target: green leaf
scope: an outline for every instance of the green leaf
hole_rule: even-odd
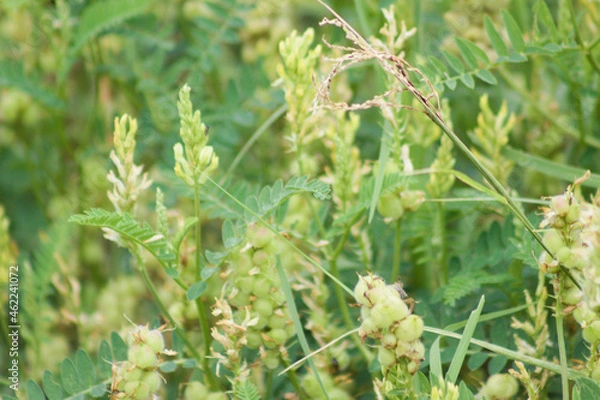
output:
[[[113,358],[111,349],[109,343],[105,340],[103,340],[100,345],[99,351],[98,353],[97,368],[100,373],[100,378],[105,379],[111,377],[112,373],[112,364]]]
[[[449,79],[444,82],[449,89],[454,90],[455,90],[456,86],[457,86],[457,82],[456,78],[451,78],[453,79]]]
[[[511,63],[522,63],[527,61],[527,57],[525,55],[517,53],[511,53],[506,60]]]
[[[44,394],[42,390],[36,382],[31,379],[27,381],[27,395],[29,400],[45,400]]]
[[[81,384],[85,388],[90,388],[95,383],[96,377],[96,373],[92,362],[88,354],[83,349],[79,349],[76,354],[75,358],[76,362],[76,365]]]
[[[539,24],[543,24],[547,28],[553,42],[558,42],[558,32],[557,28],[550,11],[544,0],[537,0],[533,8],[536,18]]]
[[[508,358],[503,355],[495,355],[497,356],[491,358],[490,362],[488,364],[488,373],[491,375],[499,373],[503,370],[506,365],[508,361]]]
[[[290,316],[293,322],[298,340],[305,355],[311,354],[311,351],[308,342],[304,333],[304,329],[298,313],[293,293],[292,292],[287,275],[281,264],[280,256],[276,256],[276,267],[281,283],[281,288],[284,293]],[[308,359],[309,365],[317,380],[326,398],[329,399],[327,392],[319,374],[314,361],[312,357]]]
[[[471,312],[469,319],[465,328],[458,346],[446,375],[446,379],[448,382],[455,383],[457,379],[469,346],[471,338],[474,332],[486,298],[482,296],[477,308]]]
[[[380,150],[378,160],[378,169],[373,192],[371,198],[368,222],[371,223],[379,200],[385,175],[385,167],[387,163],[391,149],[389,143],[392,135],[390,131],[391,128],[386,120],[384,128],[383,136],[380,142]]]
[[[66,357],[61,364],[61,375],[62,385],[66,392],[72,395],[76,393],[80,390],[80,383],[76,368],[72,361]]]
[[[163,362],[159,367],[160,370],[165,373],[170,373],[176,370],[177,369],[177,365],[176,363],[171,361],[166,361],[168,362]]]
[[[448,73],[448,69],[446,67],[438,58],[434,57],[430,57],[428,60],[430,64],[436,71],[438,75],[442,76],[446,73]]]
[[[444,377],[443,372],[441,359],[440,344],[440,337],[437,337],[433,343],[430,349],[429,354],[429,359],[430,369],[432,374],[439,377]]]
[[[215,273],[219,271],[219,268],[212,268],[204,267],[202,270],[200,275],[203,280],[205,281],[209,279]]]
[[[125,342],[117,332],[111,332],[111,341],[114,357],[113,359],[118,362],[127,360],[128,354],[128,347]]]
[[[44,391],[49,400],[62,400],[63,396],[62,389],[60,384],[54,380],[53,374],[49,371],[45,370],[43,377],[43,383]]]
[[[208,250],[205,251],[205,256],[208,263],[217,266],[231,253],[227,252],[215,252]]]
[[[198,281],[193,284],[188,290],[186,294],[186,298],[190,301],[194,301],[204,293],[207,287],[207,285],[205,281]]]
[[[450,65],[452,69],[454,69],[458,74],[462,74],[465,71],[464,66],[460,60],[457,57],[450,53],[444,50],[442,50],[442,52],[444,56]]]
[[[21,90],[29,94],[32,100],[40,103],[50,108],[61,110],[65,110],[65,103],[58,97],[48,89],[44,88],[40,80],[35,77],[26,75],[23,62],[11,60],[4,60],[0,62],[0,87],[13,87]]]
[[[474,400],[475,398],[474,394],[471,391],[467,386],[464,381],[461,381],[459,387],[459,394],[458,398],[461,400]]]
[[[238,244],[242,241],[242,237],[237,237],[234,226],[230,219],[224,221],[222,228],[222,238],[225,248],[230,249]]]
[[[464,46],[480,61],[486,66],[490,66],[490,61],[485,51],[483,50],[473,43],[467,40],[461,38],[457,38],[462,44]],[[474,69],[478,66],[476,65],[475,65]]]
[[[462,57],[465,61],[469,69],[473,70],[477,68],[477,58],[474,53],[472,49],[469,45],[473,44],[459,37],[454,37],[455,41]]]
[[[472,354],[469,358],[467,365],[469,369],[469,370],[474,371],[478,370],[488,359],[489,358],[489,354],[484,352],[479,352]]]
[[[120,213],[110,212],[102,209],[95,208],[85,211],[84,215],[80,214],[69,217],[69,221],[82,225],[101,227],[111,229],[120,234],[124,239],[141,246],[151,253],[161,264],[165,268],[170,268],[175,256],[169,245],[162,235],[156,232],[145,222],[141,227],[138,223],[132,216],[127,213]]]
[[[103,31],[139,14],[143,12],[152,0],[107,0],[93,3],[85,8],[82,14],[76,31],[73,36],[75,39],[68,50],[66,60],[64,61],[63,68],[59,76],[60,81],[64,80],[75,61],[81,47],[91,39],[99,34]]]
[[[240,383],[235,385],[234,396],[232,396],[236,399],[243,400],[260,400],[260,395],[257,388],[249,380],[245,380]]]
[[[522,167],[532,169],[545,175],[564,180],[565,181],[571,183],[576,179],[583,176],[587,170],[555,162],[518,150],[509,147],[505,147],[501,154]],[[592,189],[600,188],[600,174],[592,173],[588,179],[581,183],[581,185]]]
[[[600,385],[595,381],[589,378],[585,377],[578,377],[576,381],[577,386],[580,388],[580,399],[600,399]]]
[[[461,82],[463,82],[468,88],[473,89],[475,85],[474,81],[471,75],[469,74],[463,74],[465,75],[461,75],[460,78]]]
[[[487,70],[478,70],[480,71],[475,72],[475,74],[478,78],[487,83],[492,85],[496,85],[497,81],[495,77],[492,73]]]
[[[494,49],[499,56],[507,56],[508,52],[506,46],[503,41],[500,35],[494,26],[490,18],[486,15],[484,18],[484,26],[489,39]]]
[[[514,49],[518,52],[523,52],[525,48],[525,44],[522,33],[517,23],[510,13],[506,10],[502,10],[501,12],[503,20],[505,24],[509,38],[512,44]]]
[[[107,388],[105,384],[101,383],[92,387],[89,392],[92,397],[97,398],[102,398],[100,397],[106,398],[107,392]]]

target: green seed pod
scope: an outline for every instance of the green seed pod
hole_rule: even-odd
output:
[[[209,392],[205,385],[198,381],[191,381],[185,386],[183,400],[192,400],[203,399],[208,396]]]
[[[383,302],[375,304],[371,310],[371,319],[377,328],[382,329],[391,327],[394,322],[402,320],[410,314],[408,308],[404,302],[398,298],[393,297],[389,297]]]
[[[144,344],[139,344],[133,346],[129,348],[128,353],[128,360],[139,368],[144,369],[152,368],[156,367],[158,363],[158,359],[157,355],[151,348]]]
[[[148,332],[145,342],[155,353],[159,353],[163,351],[165,346],[164,339],[161,331],[157,330],[152,330]]]
[[[600,340],[600,320],[595,320],[590,324],[583,329],[582,333],[583,337],[587,342],[591,344],[596,343]]]
[[[267,227],[254,223],[248,226],[246,233],[246,235],[249,241],[254,248],[261,248],[265,246],[269,242],[273,239],[273,234]]]
[[[551,252],[556,253],[560,249],[566,246],[565,242],[559,232],[555,230],[548,230],[544,235],[543,242],[548,248]]]
[[[161,378],[159,372],[155,370],[153,371],[149,371],[144,373],[144,375],[141,380],[142,385],[146,384],[148,388],[151,393],[155,393],[160,388],[161,384]]]
[[[388,193],[380,196],[380,198],[377,207],[378,212],[385,218],[390,218],[396,220],[402,217],[404,213],[404,209],[400,198],[397,194],[393,193]]]
[[[273,341],[279,346],[283,345],[288,338],[288,336],[284,329],[272,329],[268,334]]]
[[[518,391],[518,382],[515,378],[508,374],[494,374],[488,378],[483,391],[485,395],[487,395],[488,399],[509,399],[514,398]]]
[[[550,206],[552,210],[553,210],[559,215],[563,216],[567,214],[570,209],[570,205],[568,200],[566,196],[563,194],[564,195],[553,196],[551,200]]]
[[[406,342],[412,342],[418,339],[423,333],[424,325],[422,318],[416,315],[410,315],[399,322],[394,329],[394,333],[398,340]]]
[[[270,300],[268,299],[264,299],[260,298],[262,299],[257,299],[253,304],[253,309],[257,312],[259,316],[267,317],[267,318],[271,316],[273,313],[273,306]]]
[[[397,362],[395,353],[392,351],[382,346],[380,346],[378,350],[378,360],[382,366],[386,368],[390,368],[392,366]]]

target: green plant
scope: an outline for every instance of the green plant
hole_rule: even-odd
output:
[[[596,115],[600,112],[598,34],[599,6],[592,2],[469,2],[356,1],[323,3],[183,0],[165,3],[106,0],[88,3],[27,1],[0,5],[1,15],[0,76],[0,168],[11,172],[0,177],[0,283],[10,289],[1,297],[3,321],[18,317],[20,340],[12,340],[10,324],[2,324],[3,347],[19,350],[0,356],[13,364],[18,354],[20,390],[9,377],[1,380],[3,398],[132,398],[465,399],[478,398],[583,399],[600,397],[598,267],[600,260],[600,176],[596,175],[600,144]],[[19,293],[19,312],[13,310],[14,293]]]

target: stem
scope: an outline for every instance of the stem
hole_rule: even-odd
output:
[[[566,346],[564,334],[563,311],[563,305],[561,301],[564,285],[559,275],[560,280],[558,284],[559,286],[557,292],[555,311],[556,326],[561,374],[562,396],[563,400],[569,400],[569,382],[567,361]]]
[[[202,364],[204,372],[208,380],[210,388],[214,390],[218,390],[218,384],[210,368],[209,359],[211,352],[211,340],[210,327],[206,310],[206,308],[201,295],[195,301],[196,306],[198,313],[198,317],[202,333],[204,345],[204,356],[202,359]],[[195,237],[196,241],[195,256],[195,278],[197,282],[201,280],[202,261],[201,258],[201,222],[200,191],[200,186],[194,186],[194,212],[197,219],[197,222],[195,226]]]
[[[401,232],[402,220],[400,217],[396,222],[395,232],[394,239],[394,245],[393,260],[391,276],[390,283],[397,281],[400,274],[401,254]]]
[[[438,277],[438,287],[444,286],[448,281],[449,276],[448,271],[448,264],[447,235],[445,223],[445,210],[444,203],[437,203],[438,218],[437,219],[439,234],[440,243],[439,247],[439,251],[438,264],[439,270],[437,275]]]
[[[293,386],[295,388],[296,392],[300,397],[302,399],[307,399],[306,393],[302,387],[294,369],[289,369],[286,373],[290,382]],[[289,362],[288,362],[281,357],[281,361],[284,366],[287,367],[289,366]]]

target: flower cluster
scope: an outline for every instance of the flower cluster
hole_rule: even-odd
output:
[[[128,360],[114,365],[113,370],[113,379],[112,386],[113,398],[120,399],[149,399],[156,398],[155,394],[160,388],[162,378],[158,371],[158,367],[160,360],[160,355],[166,353],[164,339],[161,331],[157,329],[151,330],[146,326],[137,326],[133,331],[128,334],[127,341],[129,346],[128,355]]]
[[[275,268],[276,256],[279,252],[279,244],[268,228],[256,223],[248,225],[246,233],[248,242],[244,249],[232,259],[231,280],[234,286],[230,299],[231,304],[239,309],[238,319],[244,319],[248,308],[252,319],[257,318],[256,323],[247,327],[246,338],[248,348],[261,349],[262,363],[269,368],[276,368],[279,364],[279,357],[285,354],[284,344],[294,333],[294,328],[288,311],[285,305],[285,296],[280,288],[281,284],[279,277]]]
[[[359,280],[354,290],[355,297],[361,306],[361,315],[362,323],[359,330],[359,334],[363,340],[368,337],[376,339],[380,342],[378,353],[378,360],[386,371],[399,364],[404,365],[408,374],[414,374],[418,369],[423,358],[425,350],[420,338],[424,327],[423,320],[419,316],[412,314],[409,308],[401,297],[399,288],[394,285],[386,285],[384,279],[375,275],[359,276]]]
[[[181,89],[179,95],[178,109],[181,122],[180,135],[183,141],[183,145],[179,143],[174,144],[174,154],[176,163],[175,168],[175,173],[188,185],[192,187],[197,187],[203,185],[207,180],[209,174],[217,168],[218,164],[218,158],[215,154],[212,146],[207,146],[208,138],[208,128],[205,124],[201,122],[201,115],[199,110],[193,111],[192,104],[190,97],[190,87],[186,84]]]
[[[583,338],[596,349],[600,343],[600,193],[599,190],[590,203],[585,202],[575,196],[573,187],[569,187],[565,193],[551,198],[550,207],[543,208],[544,218],[540,227],[551,227],[545,233],[543,239],[545,246],[556,258],[552,258],[545,250],[540,256],[539,263],[542,270],[548,273],[557,274],[555,284],[558,300],[567,307],[565,311],[571,311],[583,330]],[[600,378],[600,353],[596,350],[590,355],[588,367],[595,379]],[[561,264],[583,287],[580,289],[560,271]],[[587,174],[575,182],[574,187],[587,178]]]

